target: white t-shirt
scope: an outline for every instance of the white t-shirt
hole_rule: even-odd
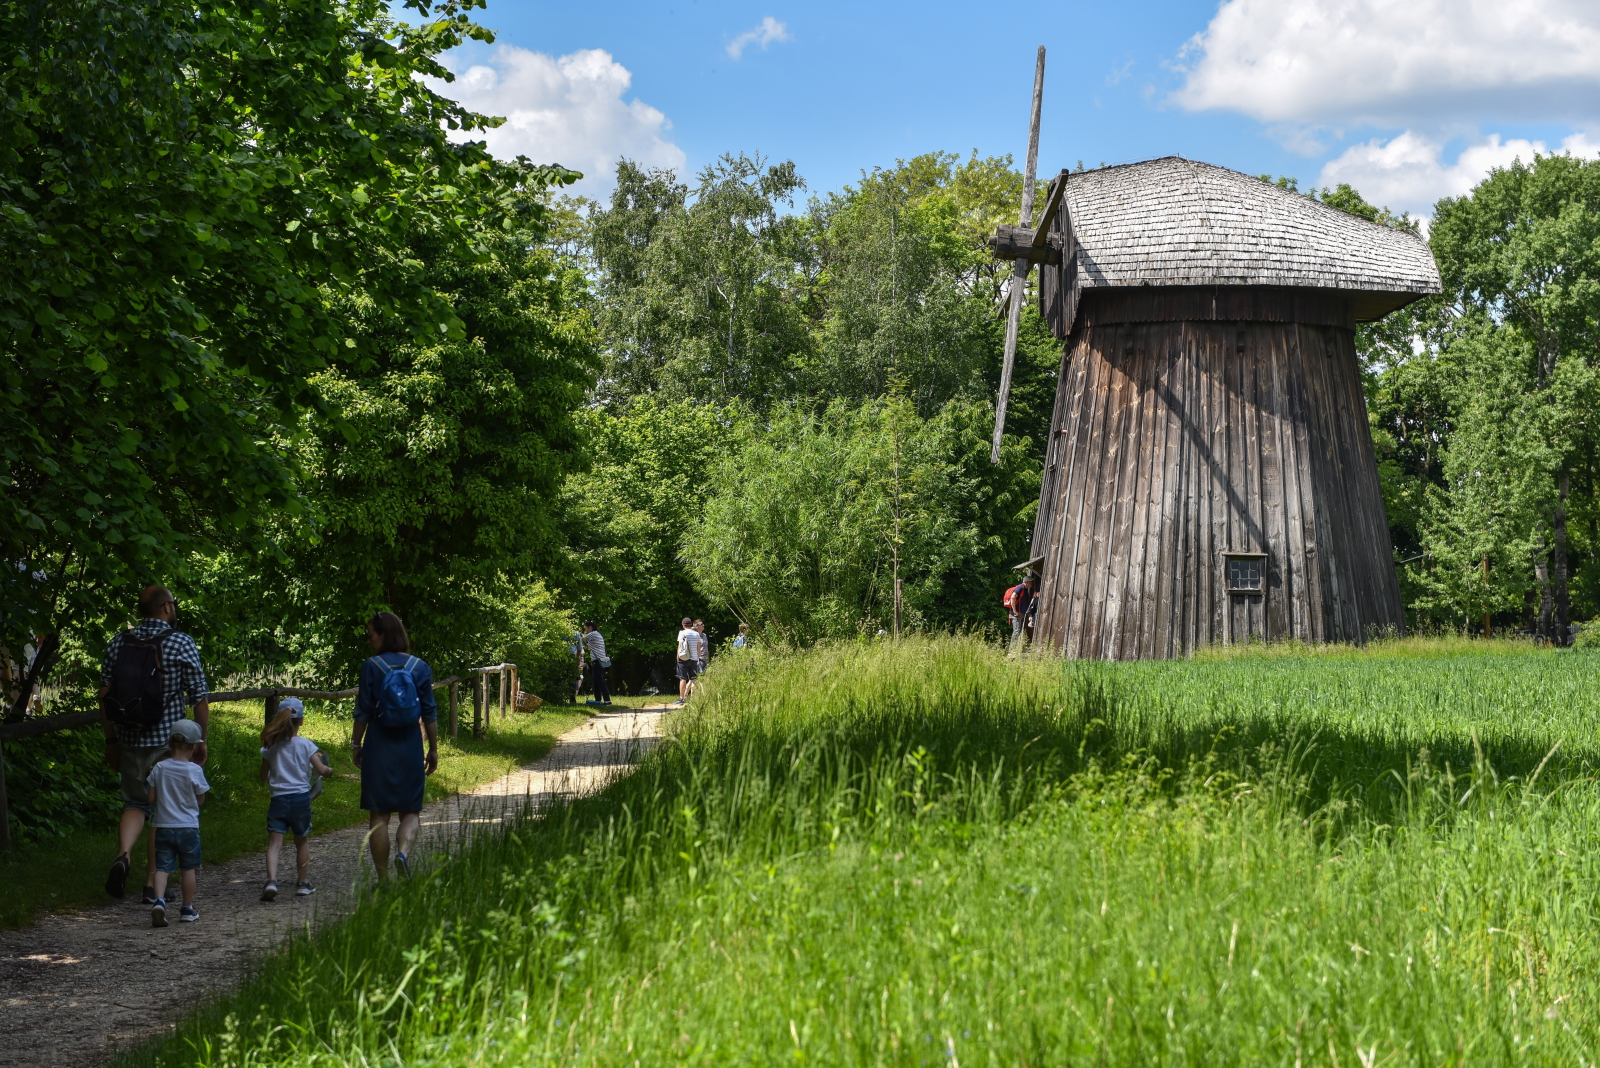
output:
[[[697,631],[691,628],[685,628],[678,633],[678,648],[681,654],[679,659],[690,660],[699,660],[701,636]]]
[[[199,828],[200,797],[210,790],[201,766],[192,762],[168,758],[157,762],[148,774],[148,784],[155,790],[155,805],[154,826],[158,828]]]
[[[261,754],[268,766],[270,792],[273,796],[290,795],[310,792],[312,782],[311,757],[320,749],[315,743],[299,734],[278,742],[273,746],[261,749]]]

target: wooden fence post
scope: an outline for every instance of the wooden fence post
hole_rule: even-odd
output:
[[[486,675],[478,674],[474,681],[472,693],[473,701],[473,736],[480,739],[483,734],[482,721],[483,717],[484,693],[486,686]]]
[[[272,689],[265,698],[264,715],[263,727],[269,724],[277,710],[280,698],[278,690]]]
[[[459,735],[458,689],[459,685],[459,680],[452,679],[449,684],[448,694],[449,698],[449,723],[450,737],[455,740]]]

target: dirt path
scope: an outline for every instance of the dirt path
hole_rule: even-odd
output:
[[[181,925],[173,908],[169,928],[153,929],[135,888],[124,901],[46,917],[27,929],[0,933],[0,1065],[89,1067],[109,1060],[119,1049],[170,1031],[203,997],[226,989],[241,979],[250,961],[298,930],[343,916],[374,872],[364,846],[364,825],[311,838],[313,896],[298,899],[284,892],[270,905],[258,901],[265,874],[263,853],[201,869],[197,894],[200,922]],[[425,865],[428,855],[520,810],[562,796],[595,792],[622,773],[658,738],[663,708],[606,713],[567,733],[543,759],[494,782],[426,808],[415,856]],[[293,887],[293,849],[289,844],[280,863],[280,886]]]

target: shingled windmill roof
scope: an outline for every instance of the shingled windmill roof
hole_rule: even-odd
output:
[[[1353,291],[1356,319],[1373,320],[1426,294],[1440,293],[1440,276],[1430,248],[1419,236],[1362,219],[1240,172],[1177,157],[1166,158],[1070,174],[1064,196],[1078,246],[1078,284],[1085,289],[1105,287],[1227,285],[1304,287]]]

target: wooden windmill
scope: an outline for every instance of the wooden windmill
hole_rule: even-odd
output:
[[[1238,172],[1176,157],[1056,176],[1037,229],[1002,227],[990,243],[998,257],[1039,264],[1040,311],[1064,346],[1030,562],[1041,577],[1035,637],[1073,657],[1124,659],[1181,656],[1201,646],[1260,639],[1361,642],[1376,630],[1403,631],[1404,620],[1354,344],[1354,329],[1441,288],[1428,244],[1414,234],[1373,223]]]

